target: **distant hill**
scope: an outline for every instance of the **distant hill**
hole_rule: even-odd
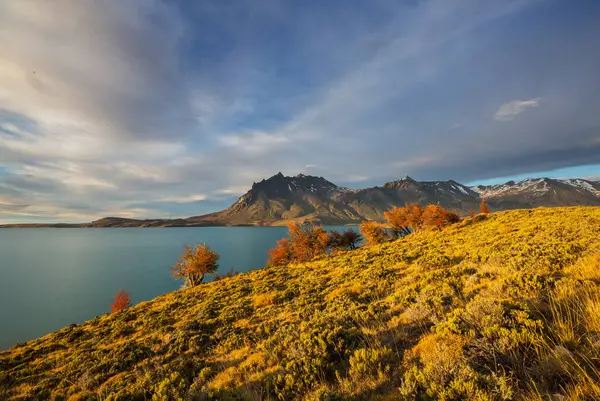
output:
[[[422,231],[393,242],[325,256],[305,263],[262,269],[170,293],[115,314],[101,316],[21,344],[0,353],[0,399],[9,400],[349,400],[600,400],[600,207],[575,207],[510,211],[468,218],[441,231]]]
[[[153,219],[143,220],[109,217],[83,224],[32,224],[10,225],[0,227],[177,227],[222,225],[280,225],[290,221],[303,222],[316,222],[324,224],[354,224],[366,220],[382,220],[384,212],[390,208],[412,202],[424,204],[439,204],[462,215],[468,215],[470,210],[478,210],[481,199],[485,199],[494,211],[545,206],[600,206],[600,183],[579,179],[568,179],[560,180],[545,178],[529,179],[518,182],[511,181],[500,185],[468,187],[455,181],[417,181],[408,176],[379,186],[361,189],[352,189],[338,186],[322,177],[311,176],[302,174],[292,177],[279,173],[269,178],[253,184],[251,189],[225,210],[210,214],[179,219]]]

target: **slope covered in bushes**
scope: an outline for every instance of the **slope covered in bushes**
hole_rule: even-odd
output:
[[[481,400],[540,399],[600,399],[600,209],[583,207],[510,211],[467,219],[440,231],[419,232],[389,243],[323,257],[303,264],[273,267],[174,292],[117,313],[100,317],[20,345],[0,354],[0,399],[189,399],[382,399],[477,399]]]

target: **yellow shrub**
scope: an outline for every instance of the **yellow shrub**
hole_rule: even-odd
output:
[[[273,292],[262,293],[264,294],[259,294],[254,296],[253,301],[254,307],[263,307],[271,305],[273,305],[276,301],[278,295],[278,291],[271,291]]]

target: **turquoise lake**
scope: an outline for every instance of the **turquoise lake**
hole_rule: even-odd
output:
[[[233,267],[236,272],[245,272],[264,267],[267,257],[267,250],[275,245],[276,240],[286,235],[286,227],[199,227],[193,228],[120,228],[86,229],[0,229],[0,349],[6,349],[18,342],[30,340],[74,323],[79,323],[109,311],[115,293],[121,289],[128,292],[134,304],[180,288],[183,282],[170,277],[170,268],[177,260],[184,246],[205,242],[221,255],[219,272],[224,273]],[[329,229],[344,229],[348,227],[325,227]]]

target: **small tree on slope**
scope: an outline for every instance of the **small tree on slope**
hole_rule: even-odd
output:
[[[491,212],[490,208],[486,201],[482,199],[480,205],[480,213],[483,214],[487,214]]]
[[[221,256],[212,250],[208,245],[202,243],[193,248],[185,246],[184,251],[179,260],[172,268],[172,273],[175,278],[184,278],[188,286],[192,287],[201,284],[206,274],[212,274],[217,270],[218,266],[217,262]]]
[[[111,306],[111,312],[114,313],[118,312],[131,306],[130,299],[129,295],[123,290],[121,290],[115,294],[114,300],[112,305]]]

